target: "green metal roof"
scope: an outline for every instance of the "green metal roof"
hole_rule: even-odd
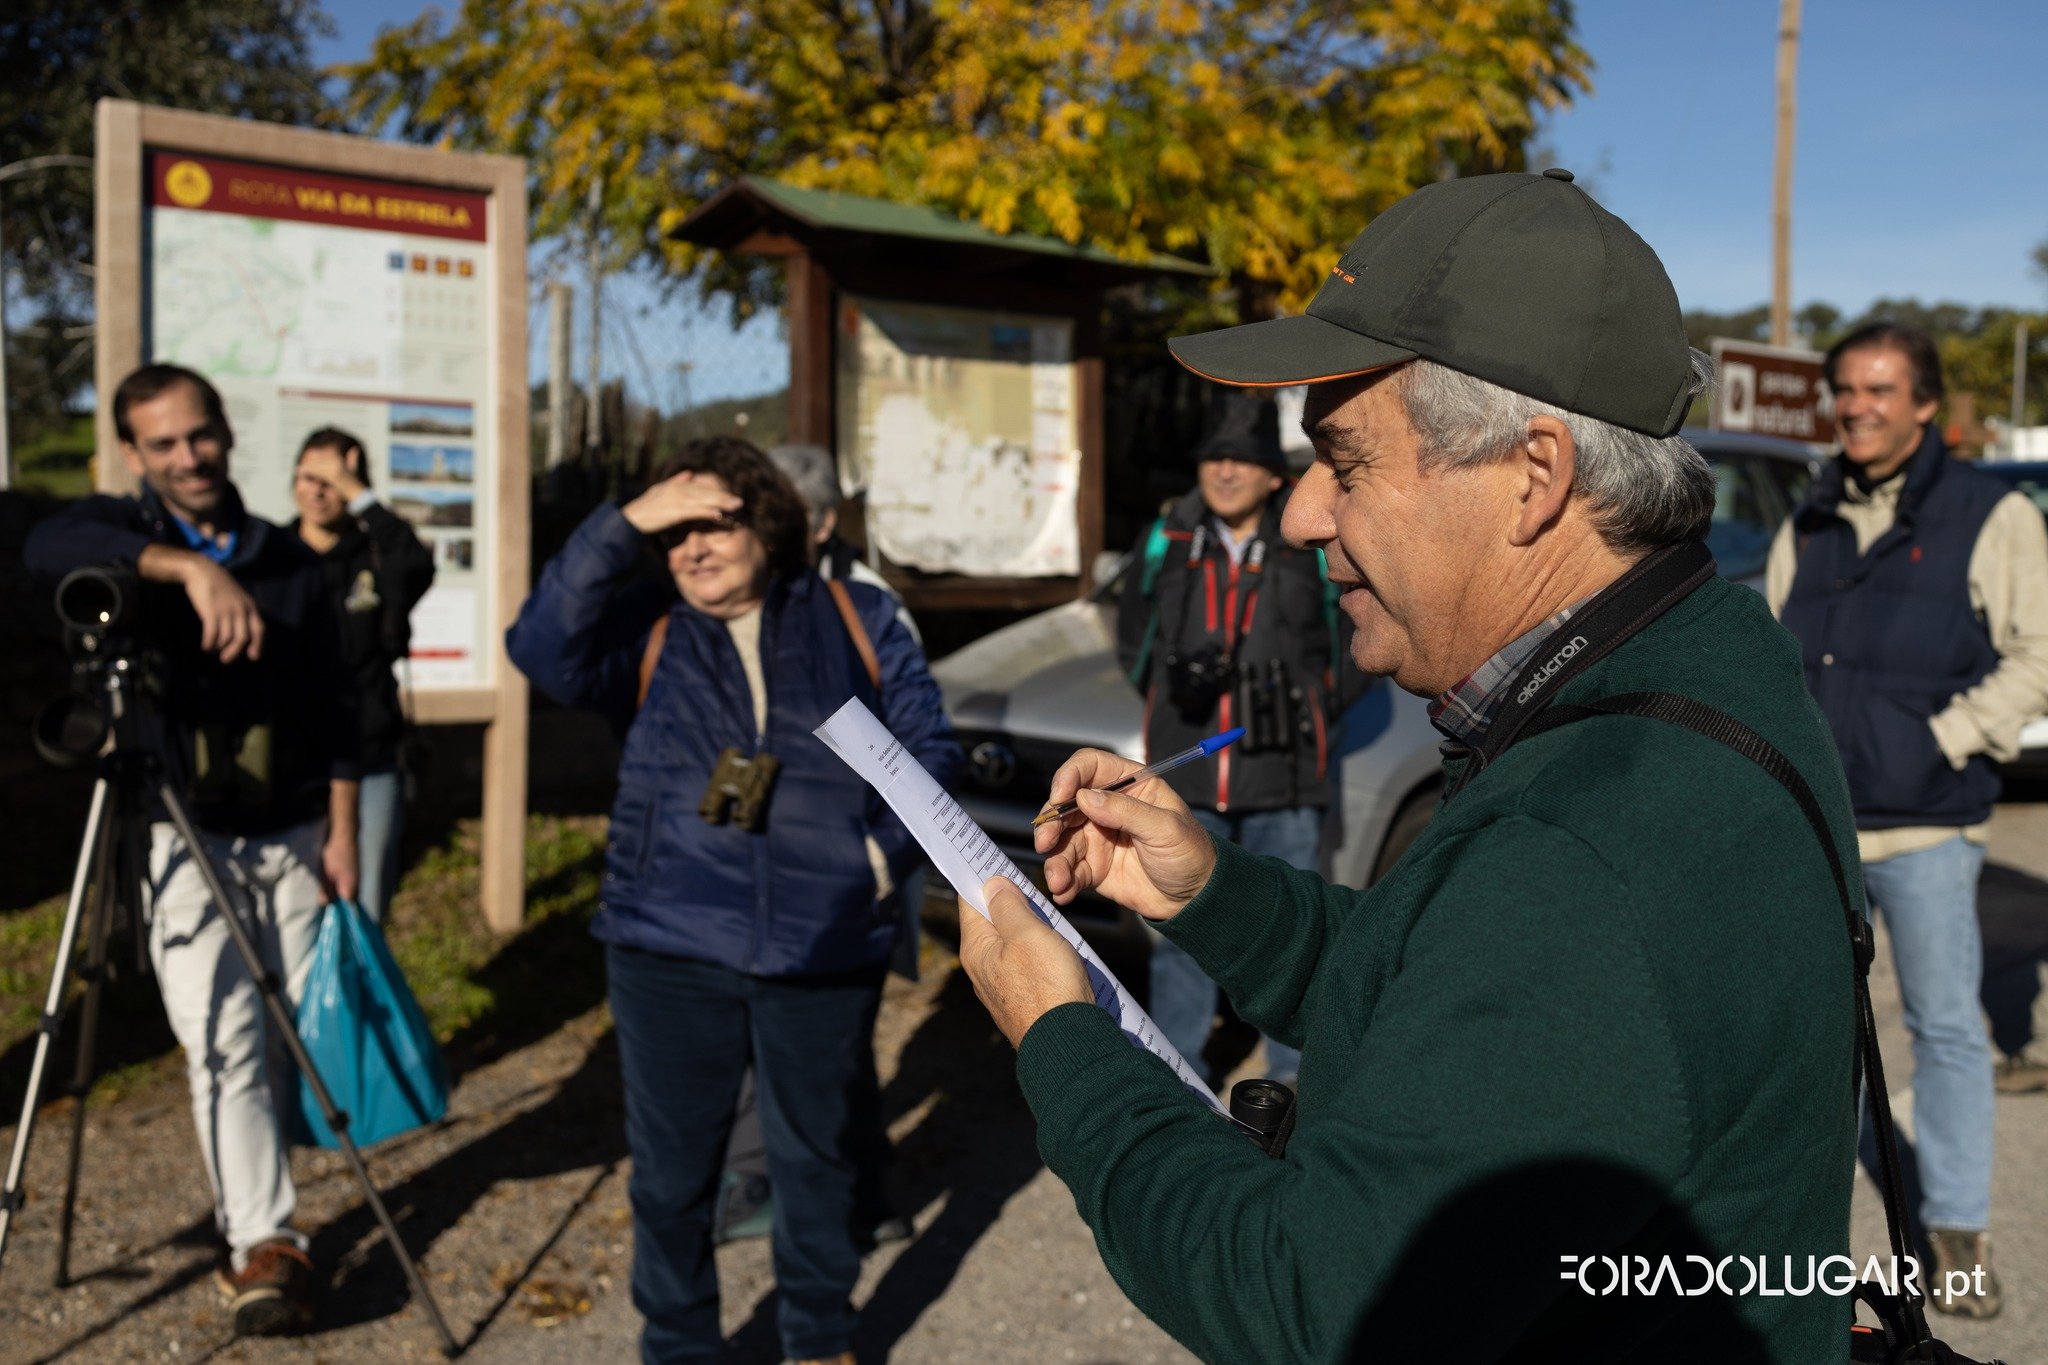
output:
[[[721,190],[674,230],[674,236],[715,246],[729,246],[747,234],[740,220],[753,217],[746,210],[769,210],[815,231],[913,238],[982,250],[1029,253],[1133,273],[1169,273],[1200,276],[1214,274],[1208,267],[1159,252],[1142,259],[1127,258],[1099,248],[1073,245],[1052,237],[997,233],[928,207],[839,192],[794,187],[766,177],[747,176]]]

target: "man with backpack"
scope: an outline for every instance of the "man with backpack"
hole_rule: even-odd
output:
[[[1118,618],[1118,656],[1125,674],[1145,697],[1147,761],[1184,750],[1207,736],[1241,725],[1245,737],[1213,758],[1179,768],[1167,779],[1210,834],[1308,870],[1317,868],[1324,812],[1331,799],[1332,725],[1367,682],[1348,656],[1349,627],[1335,612],[1318,551],[1293,547],[1279,534],[1288,485],[1275,405],[1256,391],[1218,390],[1195,452],[1198,486],[1166,507],[1147,535],[1138,565],[1126,575]],[[1217,989],[1186,952],[1155,933],[1150,970],[1150,1011],[1163,1033],[1198,1068],[1216,1011]],[[1267,1074],[1291,1082],[1299,1065],[1299,1052],[1268,1038]]]

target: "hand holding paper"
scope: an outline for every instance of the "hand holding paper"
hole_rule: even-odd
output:
[[[1020,892],[1004,878],[990,878],[984,889],[988,910],[986,917],[971,913],[962,901],[960,960],[982,1002],[1012,1047],[1020,1046],[1031,1025],[1053,1008],[1071,1002],[1093,1003],[1093,995],[1080,957],[1052,928],[1034,914]]]
[[[963,914],[963,952],[995,953],[998,964],[1017,943],[1018,958],[1051,967],[1050,1000],[1091,999],[1112,1016],[1132,1043],[1157,1055],[1205,1102],[1222,1114],[1225,1108],[1073,927],[857,698],[848,702],[814,733],[882,795],[965,903],[985,917],[992,915],[985,887],[993,879],[1004,879],[1016,888],[1031,915],[1066,943],[1076,955],[1086,988],[1081,994],[1061,994],[1073,984],[1062,957],[1042,949],[1044,942],[1026,928],[1020,935],[1004,932],[1005,924],[987,926],[998,938],[993,947],[977,925],[972,940]],[[1202,848],[1213,861],[1213,848],[1203,835]],[[1020,1006],[1014,1012],[1020,1019],[1030,1006]]]

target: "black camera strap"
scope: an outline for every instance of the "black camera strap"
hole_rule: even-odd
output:
[[[1844,863],[1815,794],[1791,761],[1763,737],[1719,709],[1688,697],[1666,692],[1640,692],[1550,706],[1525,719],[1518,736],[1524,738],[1603,714],[1647,717],[1685,728],[1728,748],[1758,766],[1785,790],[1798,808],[1825,856],[1850,940],[1861,1077],[1870,1102],[1879,1161],[1879,1183],[1895,1265],[1904,1265],[1907,1255],[1903,1218],[1904,1198],[1892,1116],[1867,980],[1874,957],[1874,936],[1868,919],[1855,908]],[[1907,1289],[1903,1280],[1894,1294],[1867,1280],[1858,1285],[1857,1297],[1870,1305],[1880,1320],[1882,1338],[1870,1359],[1899,1362],[1967,1362],[1931,1334],[1920,1297]],[[1850,1104],[1855,1105],[1858,1067],[1852,1067]]]
[[[1566,683],[1638,633],[1717,574],[1715,562],[1702,541],[1690,541],[1651,552],[1578,610],[1523,665],[1506,688],[1507,694],[1445,796],[1453,797],[1519,738],[1530,721]]]

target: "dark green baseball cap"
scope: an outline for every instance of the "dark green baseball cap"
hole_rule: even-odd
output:
[[[1215,382],[1244,387],[1277,387],[1352,377],[1423,357],[1558,407],[1651,435],[1666,436],[1678,430],[1696,387],[1676,293],[1654,252],[1628,225],[1574,185],[1569,171],[1509,173],[1450,180],[1423,187],[1383,212],[1353,241],[1304,313],[1171,340],[1172,354],[1189,370]]]

